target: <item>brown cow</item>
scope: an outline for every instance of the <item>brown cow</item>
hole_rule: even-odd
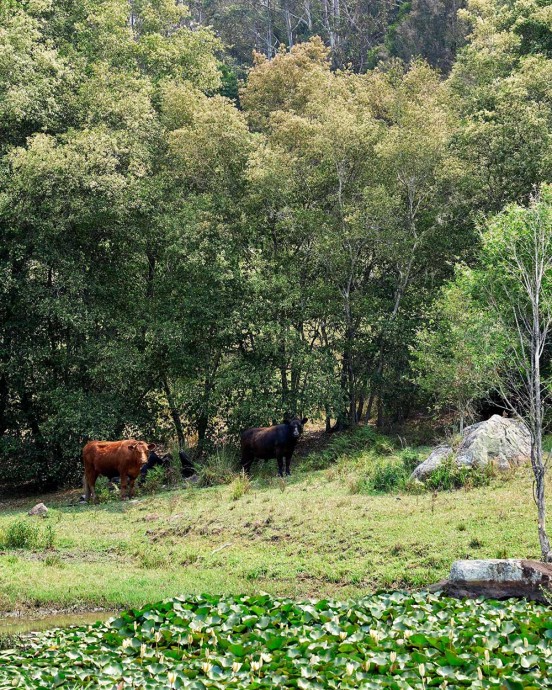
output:
[[[116,442],[98,441],[91,441],[83,448],[84,474],[83,482],[85,493],[85,499],[96,501],[95,484],[99,474],[110,478],[118,474],[120,478],[121,499],[124,501],[127,487],[127,480],[130,479],[129,490],[129,497],[133,496],[135,479],[139,476],[143,464],[147,462],[149,452],[155,449],[155,444],[148,444],[144,442],[131,439]]]

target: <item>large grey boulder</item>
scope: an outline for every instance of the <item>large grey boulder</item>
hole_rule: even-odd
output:
[[[552,564],[531,560],[505,559],[489,559],[487,560],[461,560],[454,562],[448,579],[430,588],[434,591],[440,591],[449,596],[474,598],[481,597],[485,598],[502,599],[513,597],[524,598],[548,603],[552,595]]]
[[[530,458],[531,438],[528,429],[519,421],[494,414],[490,419],[477,423],[466,428],[463,433],[461,442],[456,450],[447,445],[441,445],[434,449],[427,459],[418,466],[411,475],[412,479],[422,480],[428,476],[448,457],[453,457],[458,466],[483,467],[491,463],[503,470],[516,466],[525,462]]]

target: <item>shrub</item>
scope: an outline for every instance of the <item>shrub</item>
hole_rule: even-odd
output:
[[[55,539],[55,531],[54,526],[50,524],[45,527],[43,532],[42,539],[42,544],[44,549],[51,549],[54,547]]]
[[[43,529],[37,524],[23,518],[19,518],[10,523],[0,536],[0,547],[8,549],[49,549],[53,548],[55,540],[55,529],[52,525],[48,525]]]
[[[233,501],[237,500],[250,491],[251,487],[251,481],[243,469],[234,479],[230,485],[230,494]]]
[[[370,471],[352,479],[349,483],[349,489],[351,493],[391,492],[403,489],[408,481],[408,474],[400,461],[394,460],[390,460],[376,464]]]
[[[377,464],[371,479],[372,486],[375,491],[388,492],[399,490],[404,486],[408,478],[407,473],[402,463],[389,461],[391,462]]]
[[[38,545],[40,538],[40,530],[38,526],[25,519],[18,519],[8,525],[5,531],[2,540],[4,548],[30,549],[34,548]]]
[[[392,451],[392,445],[389,440],[382,436],[378,435],[374,428],[368,425],[363,425],[351,430],[335,434],[324,450],[309,455],[301,463],[302,468],[310,470],[326,469],[341,457],[350,457],[373,448],[380,454],[387,454]]]
[[[166,471],[164,467],[160,466],[156,466],[148,471],[144,482],[140,488],[141,493],[148,494],[156,493],[162,490],[166,482]]]
[[[95,486],[95,491],[98,504],[99,503],[107,503],[115,498],[119,499],[120,490],[119,486],[111,483],[107,477],[101,476],[97,480]]]
[[[376,436],[373,447],[374,452],[379,455],[391,455],[394,451],[394,446],[392,442],[388,438],[381,436]]]
[[[435,470],[425,481],[426,488],[434,491],[451,490],[488,485],[492,474],[492,467],[481,468],[466,466],[458,466],[452,456],[439,465]]]
[[[232,482],[236,473],[237,458],[234,452],[224,446],[206,457],[198,469],[199,480],[198,484],[203,487],[213,486],[221,484],[228,484]]]
[[[407,473],[411,474],[414,470],[420,463],[420,458],[419,453],[415,450],[411,448],[405,448],[400,454],[401,459],[404,467]]]

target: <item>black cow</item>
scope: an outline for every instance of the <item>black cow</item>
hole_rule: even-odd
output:
[[[254,458],[263,459],[269,459],[276,458],[278,463],[278,476],[283,477],[284,473],[289,476],[291,459],[296,445],[303,431],[303,427],[308,418],[299,419],[295,418],[290,421],[286,420],[281,424],[269,427],[251,428],[243,432],[241,436],[241,461],[243,469],[249,473]]]
[[[159,456],[155,451],[151,451],[149,455],[146,463],[142,466],[141,471],[141,475],[139,480],[139,484],[143,484],[146,478],[149,471],[155,467],[160,466],[164,468],[170,467],[171,462],[172,458],[170,454],[166,454],[163,456]]]
[[[172,460],[170,453],[160,457],[154,450],[149,456],[147,463],[142,467],[140,483],[143,483],[147,475],[148,471],[154,467],[159,466],[166,468],[170,467]],[[183,479],[187,479],[195,474],[196,470],[189,457],[184,450],[179,450],[179,456],[181,463],[181,474]]]
[[[189,457],[184,450],[179,450],[179,456],[181,463],[181,472],[183,479],[187,479],[196,474],[196,470],[194,466]]]

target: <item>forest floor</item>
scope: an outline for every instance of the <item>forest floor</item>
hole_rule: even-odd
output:
[[[342,599],[384,589],[419,588],[445,578],[453,561],[460,558],[535,557],[539,555],[530,471],[524,467],[507,479],[494,478],[489,486],[448,492],[413,494],[351,494],[351,480],[341,462],[341,468],[298,473],[285,483],[275,479],[255,479],[246,493],[237,499],[231,486],[181,488],[123,503],[115,500],[95,506],[77,505],[79,490],[0,503],[0,532],[6,533],[17,521],[32,526],[44,544],[40,547],[0,550],[0,611],[40,607],[60,609],[102,607],[109,609],[138,606],[174,595],[188,593],[266,593],[296,597],[332,597]],[[50,507],[46,518],[27,517],[25,513],[40,499]]]

